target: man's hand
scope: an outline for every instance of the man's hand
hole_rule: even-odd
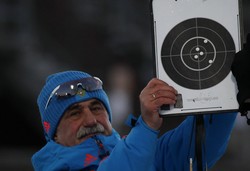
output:
[[[156,78],[152,78],[149,82],[146,87],[142,90],[140,96],[139,95],[141,107],[141,114],[144,121],[148,126],[155,130],[159,130],[162,124],[163,120],[159,115],[159,110],[161,106],[165,104],[169,104],[171,105],[176,103],[176,99],[177,91],[172,87],[168,85],[168,84],[161,80]]]

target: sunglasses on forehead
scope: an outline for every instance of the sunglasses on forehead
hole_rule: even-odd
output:
[[[46,110],[49,104],[49,103],[54,95],[59,98],[62,97],[67,97],[76,95],[78,93],[78,89],[81,88],[87,91],[93,91],[97,90],[102,89],[102,81],[97,77],[86,77],[88,78],[84,78],[67,82],[63,83],[64,84],[59,85],[53,90],[48,99],[45,107]]]

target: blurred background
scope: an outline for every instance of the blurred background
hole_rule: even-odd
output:
[[[2,80],[0,84],[1,102],[1,116],[0,171],[14,171],[18,170],[32,171],[30,157],[45,144],[36,99],[48,75],[57,72],[67,70],[82,70],[99,77],[103,80],[105,89],[110,97],[111,105],[113,109],[113,126],[123,135],[128,134],[129,128],[123,124],[128,114],[132,113],[136,115],[140,114],[138,97],[141,90],[154,75],[154,59],[152,53],[151,20],[149,11],[149,0],[117,0],[113,1],[103,0],[16,0],[0,0],[0,42],[1,76]],[[249,147],[250,133],[250,126],[246,124],[246,119],[238,115],[238,117],[227,152],[211,171],[234,170],[249,171],[250,151]],[[245,34],[250,32],[250,1],[243,0],[243,29]],[[178,125],[185,118],[177,117],[165,119],[163,131],[171,129]]]

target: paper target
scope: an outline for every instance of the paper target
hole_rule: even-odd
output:
[[[231,65],[235,52],[235,45],[232,37],[225,27],[213,20],[205,18],[190,18],[174,26],[166,36],[162,45],[161,54],[161,59],[163,67],[166,73],[173,81],[181,86],[191,89],[205,89],[214,86],[219,83],[229,74]]]

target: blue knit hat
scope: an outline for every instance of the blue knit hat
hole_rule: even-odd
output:
[[[95,98],[96,99],[100,100],[104,105],[109,115],[109,119],[111,122],[111,110],[108,97],[104,90],[102,89],[97,90],[93,91],[86,91],[84,95],[78,95],[72,96],[58,100],[57,98],[50,98],[51,95],[53,90],[58,86],[66,82],[80,79],[88,77],[93,77],[87,73],[79,71],[64,71],[66,72],[61,72],[51,75],[47,78],[46,83],[40,93],[37,100],[38,105],[41,116],[42,123],[45,135],[46,140],[48,141],[54,138],[55,133],[60,120],[64,113],[67,108],[71,105],[75,103],[84,101]],[[47,104],[49,99],[50,99],[49,103],[50,104]]]

